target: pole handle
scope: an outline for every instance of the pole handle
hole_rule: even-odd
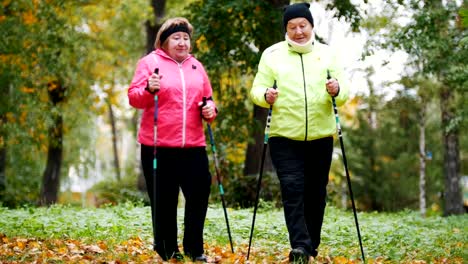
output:
[[[154,95],[154,101],[155,105],[154,112],[154,124],[156,127],[156,123],[158,118],[158,96],[156,92]],[[159,75],[159,69],[157,66],[154,70],[154,73]]]
[[[269,136],[270,127],[271,119],[272,115],[273,105],[270,105],[269,110],[267,116],[266,124],[265,128],[264,137],[264,144],[267,144]],[[278,81],[274,80],[273,89],[277,90],[277,82]]]
[[[204,96],[203,95],[202,104],[200,107],[200,114],[203,119],[202,108],[207,105],[207,98],[208,97]]]

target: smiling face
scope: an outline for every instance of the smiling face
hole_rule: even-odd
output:
[[[167,52],[169,56],[178,62],[181,62],[187,58],[189,53],[191,49],[190,37],[188,33],[184,32],[175,32],[168,37],[164,44],[166,52]]]
[[[309,21],[306,18],[300,17],[289,20],[286,27],[287,35],[290,39],[297,43],[302,44],[306,43],[312,37],[312,33],[313,27]]]

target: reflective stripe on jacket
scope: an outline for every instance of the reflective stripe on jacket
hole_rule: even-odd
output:
[[[198,104],[205,97],[210,98],[212,94],[212,88],[206,72],[202,64],[190,55],[183,62],[179,63],[171,58],[162,49],[157,49],[139,60],[133,79],[128,90],[129,105],[143,110],[138,136],[138,141],[142,144],[152,146],[154,141],[153,135],[154,129],[154,95],[145,90],[148,80],[155,68],[159,68],[160,82],[160,89],[157,93],[158,98],[157,146],[166,147],[177,147],[181,148],[188,147],[206,146],[205,136],[201,114],[201,110]],[[210,100],[207,102],[215,107],[214,102]]]
[[[273,106],[270,133],[270,137],[279,136],[297,140],[312,140],[330,136],[336,134],[336,127],[331,96],[327,93],[325,84],[327,80],[327,68],[332,77],[338,80],[340,87],[339,95],[335,98],[337,106],[343,105],[347,101],[349,90],[349,84],[331,49],[327,45],[315,42],[312,52],[301,54],[290,50],[286,41],[282,41],[270,47],[263,52],[250,93],[250,97],[254,103],[262,107],[269,108],[269,104],[265,100],[264,96],[266,89],[272,87],[275,80],[277,81],[278,97]]]

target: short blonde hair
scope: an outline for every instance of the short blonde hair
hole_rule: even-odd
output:
[[[175,17],[167,20],[166,20],[160,28],[156,36],[155,42],[154,45],[155,48],[162,48],[166,39],[163,40],[163,43],[161,43],[161,35],[166,31],[172,28],[179,26],[185,26],[188,30],[187,34],[188,33],[191,39],[193,32],[193,27],[186,18],[180,17]]]

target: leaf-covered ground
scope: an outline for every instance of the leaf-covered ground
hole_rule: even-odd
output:
[[[26,208],[14,210],[0,208],[0,263],[162,263],[161,259],[152,251],[152,233],[149,207],[135,206],[130,204],[103,208],[82,208],[62,206],[53,206],[49,208]],[[367,263],[468,263],[468,215],[445,217],[434,217],[422,218],[415,212],[408,211],[394,214],[374,213],[358,213],[359,221]],[[289,244],[282,211],[274,209],[260,209],[257,215],[254,235],[249,261],[246,260],[252,215],[252,209],[238,210],[229,209],[228,213],[235,252],[231,252],[224,216],[222,208],[209,208],[205,229],[205,247],[207,255],[221,263],[287,263]],[[329,206],[326,212],[319,255],[312,263],[362,263],[359,245],[352,214]],[[183,209],[179,210],[179,236],[181,242]],[[185,263],[191,262],[186,258]]]

